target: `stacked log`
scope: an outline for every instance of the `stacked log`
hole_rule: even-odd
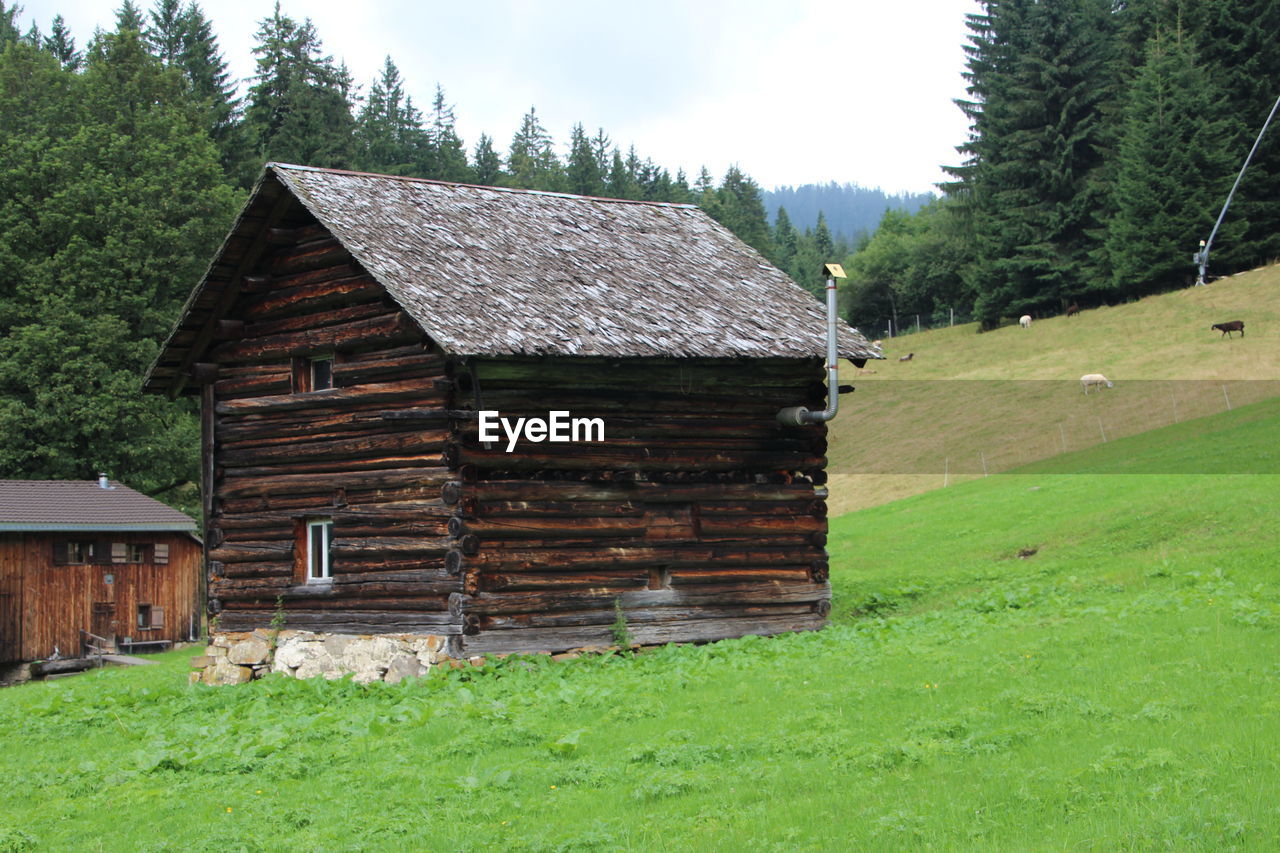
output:
[[[479,360],[465,376],[459,371],[456,410],[497,410],[504,418],[546,417],[552,409],[604,420],[605,440],[595,445],[522,441],[508,454],[506,435],[484,447],[476,417],[458,418],[445,457],[459,477],[442,489],[441,498],[459,508],[449,532],[477,538],[477,553],[449,555],[464,587],[449,604],[462,620],[466,653],[548,650],[612,643],[619,608],[635,642],[696,641],[821,627],[831,604],[825,550],[826,508],[815,487],[825,480],[825,427],[781,428],[774,416],[784,406],[824,404],[819,361],[507,359]]]
[[[456,509],[441,498],[441,486],[452,478],[442,457],[450,436],[446,409],[452,382],[445,359],[426,342],[419,328],[323,227],[305,224],[271,230],[270,249],[247,278],[240,296],[203,359],[212,364],[213,497],[208,528],[211,608],[225,631],[269,626],[280,609],[286,627],[338,633],[399,632],[458,633],[462,621],[448,609],[449,594],[461,592],[461,579],[446,569],[445,556],[460,541],[448,532]],[[333,520],[329,582],[307,583],[305,561],[305,522],[316,518]],[[302,392],[297,378],[307,358],[332,356],[332,388]]]

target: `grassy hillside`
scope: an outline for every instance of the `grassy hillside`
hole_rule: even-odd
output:
[[[1078,316],[1036,320],[1028,331],[1014,326],[979,335],[973,324],[907,336],[886,342],[887,361],[871,363],[862,371],[845,364],[841,381],[854,380],[858,392],[842,399],[842,413],[831,426],[832,511],[836,514],[898,498],[995,471],[1206,414],[1280,394],[1280,265],[1125,305],[1082,311]],[[1117,386],[1087,399],[1078,378],[1089,372],[1104,372]],[[1246,321],[1246,337],[1226,340],[1209,325],[1233,319]],[[909,363],[896,360],[910,351],[916,355]]]
[[[834,624],[821,633],[654,650],[635,657],[507,661],[394,686],[270,680],[236,688],[187,687],[182,653],[169,654],[163,666],[100,673],[0,691],[0,850],[818,851],[932,849],[1071,850],[1273,850],[1280,846],[1280,763],[1274,745],[1280,735],[1280,528],[1273,522],[1280,475],[1072,474],[1083,467],[1250,471],[1280,443],[1280,405],[1268,403],[1107,444],[1110,461],[1088,451],[1054,460],[1054,470],[983,478],[832,521]]]

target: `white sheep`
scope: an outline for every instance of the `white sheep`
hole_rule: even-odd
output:
[[[1096,387],[1100,390],[1103,385],[1108,388],[1114,387],[1114,383],[1108,379],[1105,375],[1098,373],[1090,373],[1082,376],[1080,380],[1085,394],[1088,395],[1090,387]]]
[[[1032,321],[1031,315],[1022,315],[1019,320],[1020,326],[1025,329],[1030,328]]]

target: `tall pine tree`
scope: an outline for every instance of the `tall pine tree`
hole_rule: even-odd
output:
[[[1125,299],[1188,284],[1194,271],[1187,259],[1199,239],[1210,232],[1218,205],[1233,181],[1231,162],[1221,143],[1227,133],[1222,94],[1199,62],[1189,38],[1176,34],[1159,34],[1149,42],[1147,57],[1130,90],[1113,191],[1116,211],[1109,223],[1106,245],[1115,296]],[[1222,233],[1223,242],[1230,244],[1244,229],[1237,218]]]
[[[473,179],[473,172],[467,162],[464,143],[457,133],[454,107],[446,102],[444,89],[438,83],[432,105],[429,137],[434,156],[432,171],[429,177],[447,181],[466,182]]]
[[[434,158],[421,119],[421,115],[405,92],[403,80],[391,57],[386,56],[381,74],[373,83],[355,124],[358,167],[366,171],[405,175],[425,176]]]
[[[1051,4],[1032,0],[988,0],[984,14],[970,17],[969,90],[973,99],[961,105],[972,120],[971,141],[960,149],[971,159],[954,173],[960,180],[948,188],[959,193],[970,208],[976,259],[967,276],[978,297],[975,309],[984,326],[993,327],[1002,316],[1049,311],[1095,287],[1106,286],[1096,265],[1098,235],[1106,201],[1098,172],[1105,159],[1108,129],[1102,121],[1105,103],[1115,94],[1110,58],[1113,45],[1109,0],[1063,0]]]
[[[569,192],[582,195],[595,196],[604,195],[604,177],[601,164],[597,159],[595,151],[581,123],[574,125],[570,133],[569,155],[566,165],[566,187]]]
[[[555,191],[562,189],[562,167],[555,153],[552,139],[537,117],[536,108],[531,107],[528,113],[523,117],[520,128],[513,137],[508,156],[508,182],[511,187]]]
[[[272,15],[261,22],[254,51],[257,67],[245,119],[259,156],[264,159],[286,161],[321,167],[349,168],[355,156],[354,121],[349,96],[351,81],[344,67],[337,67],[331,57],[324,54],[320,41],[309,19],[300,24],[282,14],[278,1]]]
[[[481,134],[474,149],[473,162],[473,179],[477,184],[485,186],[498,186],[502,184],[505,178],[501,158],[494,146],[493,139],[486,134]]]

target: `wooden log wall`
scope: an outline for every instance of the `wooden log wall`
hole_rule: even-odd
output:
[[[452,479],[443,456],[449,434],[447,408],[452,381],[446,361],[377,283],[326,230],[294,212],[295,220],[273,230],[270,248],[244,278],[237,301],[217,326],[216,343],[202,355],[197,376],[211,384],[213,477],[208,526],[210,608],[223,631],[269,626],[280,601],[287,627],[337,633],[400,632],[457,634],[462,620],[449,611],[449,596],[462,590],[461,578],[446,569],[446,555],[458,542],[449,534],[449,520],[457,511],[442,499],[442,486]],[[320,518],[333,519],[331,582],[306,582],[305,521]],[[299,377],[309,358],[332,356],[332,389],[302,390]]]
[[[550,409],[604,421],[605,441],[592,444],[534,443],[524,439],[508,454],[506,434],[488,446],[480,441],[477,418],[457,417],[443,455],[457,473],[440,494],[459,511],[448,526],[459,545],[446,555],[448,567],[461,573],[462,589],[450,597],[450,611],[462,620],[464,653],[552,650],[611,643],[616,604],[623,609],[632,638],[641,643],[712,640],[752,633],[773,633],[822,627],[830,605],[826,540],[825,469],[826,427],[783,428],[775,415],[784,406],[825,404],[822,366],[818,359],[765,361],[699,360],[513,359],[483,359],[457,372],[456,410],[497,410],[504,417],[547,417]]]

